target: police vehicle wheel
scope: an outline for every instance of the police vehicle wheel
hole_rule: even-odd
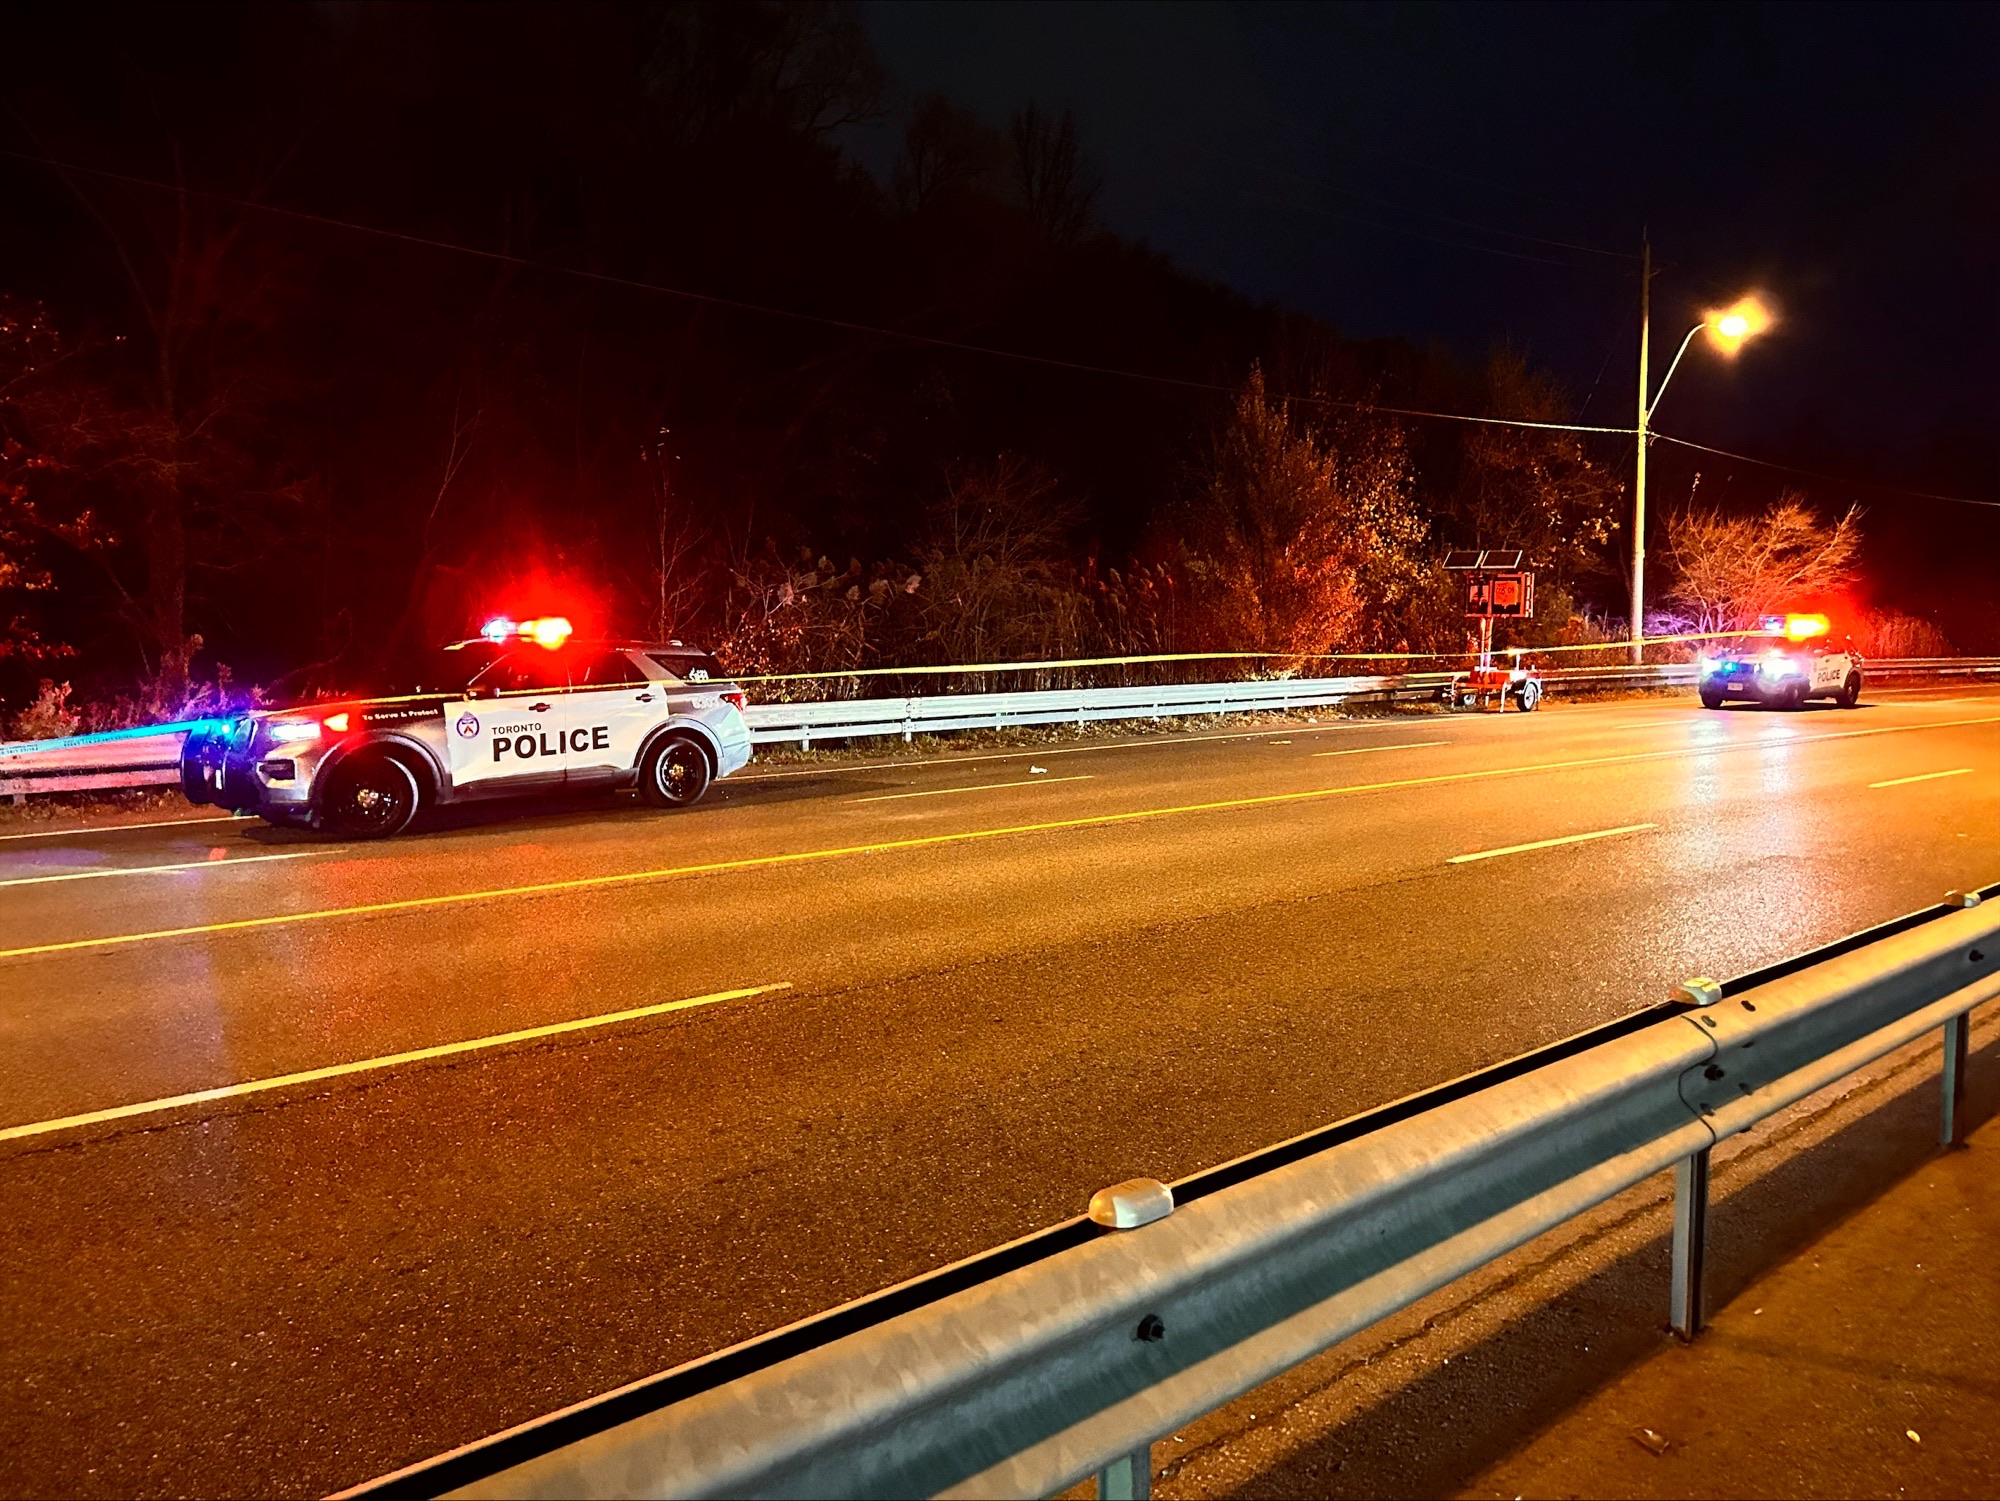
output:
[[[414,777],[407,767],[388,756],[378,754],[351,758],[338,766],[332,774],[320,807],[320,826],[339,837],[349,839],[373,839],[391,837],[407,827],[417,811],[420,793]]]
[[[1858,704],[1862,685],[1859,673],[1850,672],[1845,681],[1841,690],[1835,696],[1835,702],[1838,707],[1845,709],[1852,709]]]
[[[1708,710],[1720,710],[1725,702],[1723,695],[1702,691],[1699,696],[1703,707]]]
[[[712,778],[707,757],[699,746],[687,738],[673,737],[663,741],[648,754],[640,779],[640,791],[647,801],[657,806],[670,808],[691,806],[703,796]]]
[[[1539,682],[1531,679],[1523,682],[1518,690],[1517,697],[1520,709],[1524,712],[1532,712],[1538,707],[1542,697],[1542,688]]]

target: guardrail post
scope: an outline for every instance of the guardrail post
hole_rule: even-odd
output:
[[[1703,1326],[1705,1237],[1709,1185],[1710,1149],[1702,1149],[1680,1160],[1675,1169],[1675,1194],[1672,1245],[1672,1282],[1670,1300],[1670,1321],[1674,1333],[1684,1340],[1691,1340]]]
[[[1148,1501],[1151,1495],[1151,1451],[1150,1446],[1115,1459],[1096,1475],[1096,1488],[1099,1501]]]
[[[1961,1013],[1946,1020],[1943,1027],[1942,1097],[1940,1140],[1944,1147],[1959,1145],[1964,1138],[1960,1105],[1965,1085],[1966,1059],[1969,1048],[1969,1013]]]

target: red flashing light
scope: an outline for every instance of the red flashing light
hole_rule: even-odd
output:
[[[1828,634],[1831,624],[1825,615],[1817,614],[1805,615],[1793,614],[1785,618],[1784,633],[1791,641],[1800,641]]]
[[[343,711],[326,717],[322,722],[326,730],[338,734],[343,734],[348,731],[350,723],[350,716],[348,712]]]

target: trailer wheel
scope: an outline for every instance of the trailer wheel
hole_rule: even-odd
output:
[[[1543,696],[1542,686],[1538,680],[1528,679],[1521,684],[1516,694],[1520,709],[1524,712],[1532,712],[1538,708]]]

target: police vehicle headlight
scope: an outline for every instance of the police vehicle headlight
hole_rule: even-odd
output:
[[[320,721],[312,719],[276,719],[265,722],[265,736],[271,744],[286,744],[319,738],[322,732]]]
[[[1698,676],[1707,677],[1713,674],[1718,664],[1715,659],[1705,653],[1698,655],[1696,661]]]
[[[1759,674],[1771,678],[1780,678],[1797,672],[1797,665],[1794,659],[1781,653],[1773,652],[1762,658],[1758,667]]]

